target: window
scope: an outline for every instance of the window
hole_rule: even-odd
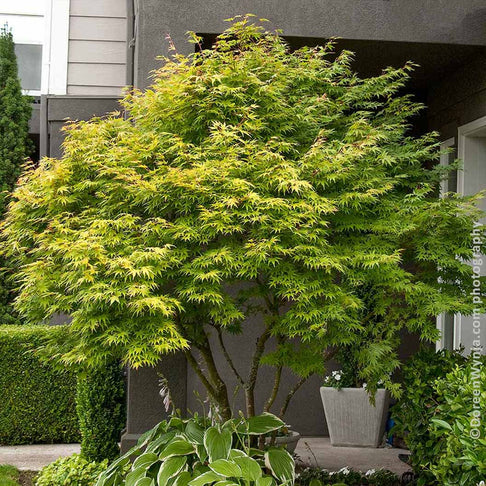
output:
[[[37,44],[15,44],[15,52],[17,57],[19,77],[21,81],[22,89],[27,91],[31,94],[39,94],[41,89],[42,67],[42,45]]]

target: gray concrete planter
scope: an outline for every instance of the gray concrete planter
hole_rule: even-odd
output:
[[[382,389],[377,390],[375,406],[370,404],[368,394],[364,388],[345,388],[338,390],[331,387],[321,387],[320,390],[332,446],[367,447],[379,447],[382,441],[386,423],[389,403],[389,391]]]
[[[284,446],[290,454],[293,454],[300,438],[301,437],[299,433],[294,431],[289,431],[289,435],[276,437],[275,441],[275,445],[278,447]],[[270,444],[271,439],[267,438],[265,443]]]

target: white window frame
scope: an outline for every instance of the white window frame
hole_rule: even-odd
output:
[[[486,127],[486,115],[480,118],[459,127],[458,130],[458,157],[464,164],[463,170],[458,171],[457,184],[457,190],[460,195],[465,196],[465,180],[464,173],[466,161],[466,138],[472,136]],[[454,349],[458,349],[461,345],[462,327],[462,315],[459,313],[455,315]]]
[[[446,151],[455,145],[455,137],[452,137],[440,143],[440,166],[449,166],[449,157]],[[444,349],[445,345],[443,332],[446,314],[442,313],[436,317],[436,326],[440,333],[440,337],[436,344],[436,351]],[[448,192],[448,180],[441,181],[441,188],[440,193],[441,197]],[[453,347],[455,350],[457,345],[456,336],[456,330],[457,326],[456,321],[457,316],[455,314],[453,317],[454,334],[453,339]]]

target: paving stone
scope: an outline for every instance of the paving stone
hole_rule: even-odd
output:
[[[80,444],[36,444],[34,445],[8,446],[0,446],[0,464],[10,464],[22,471],[38,471],[50,463],[61,457],[69,456],[80,451]]]
[[[315,466],[317,461],[317,465],[322,468],[332,471],[336,471],[346,466],[355,470],[365,472],[371,469],[388,469],[400,475],[404,472],[411,470],[410,467],[398,459],[398,454],[407,454],[408,451],[396,448],[383,447],[379,448],[339,447],[332,447],[328,438],[318,437],[305,437],[300,439],[296,451],[296,453],[302,461],[311,466]]]

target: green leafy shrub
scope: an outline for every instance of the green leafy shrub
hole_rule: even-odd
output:
[[[78,421],[75,404],[76,384],[76,376],[73,372],[61,370],[41,360],[33,351],[43,346],[47,339],[64,332],[60,327],[38,326],[9,326],[0,326],[0,388],[1,392],[0,409],[0,444],[25,444],[32,443],[77,442],[80,438]]]
[[[358,471],[354,471],[346,467],[336,472],[331,472],[318,468],[308,468],[301,472],[298,477],[296,483],[299,486],[335,486],[339,485],[352,486],[400,486],[400,478],[394,473],[387,470],[371,470],[366,473],[362,473]]]
[[[424,349],[415,355],[403,369],[404,394],[402,398],[392,410],[396,424],[393,431],[403,436],[411,452],[411,464],[418,477],[418,485],[422,486],[458,484],[471,485],[479,482],[485,476],[485,431],[483,423],[480,438],[472,439],[469,434],[473,410],[473,378],[471,372],[474,361],[472,357],[467,358],[457,351],[452,352],[444,350],[437,352],[431,349]],[[483,366],[478,379],[482,386],[481,407],[485,410],[485,372]]]
[[[267,434],[277,432],[286,425],[276,416],[267,413],[250,419],[238,418],[231,419],[222,424],[211,425],[207,419],[196,416],[186,420],[176,417],[161,423],[141,437],[137,445],[116,461],[100,476],[96,486],[136,485],[141,486],[164,486],[168,485],[181,486],[200,486],[214,484],[239,486],[260,486],[293,485],[295,480],[295,467],[293,458],[285,449],[270,446],[264,450],[253,447],[263,442]]]
[[[106,468],[108,464],[107,460],[100,463],[88,461],[75,453],[73,456],[61,458],[43,468],[36,479],[35,486],[93,486],[100,475]]]
[[[80,374],[78,378],[76,401],[82,439],[81,444],[81,455],[89,461],[101,461],[105,459],[113,459],[118,456],[120,451],[118,445],[121,431],[125,426],[126,421],[125,406],[125,384],[121,365],[117,362],[111,362],[101,369],[94,368]]]
[[[443,486],[462,485],[476,485],[486,477],[486,424],[481,416],[486,409],[486,360],[477,360],[469,359],[466,366],[457,366],[443,379],[437,380],[435,384],[438,405],[435,410],[430,429],[431,447],[434,458],[430,465],[430,470],[439,485]],[[477,404],[473,402],[477,397]],[[475,381],[478,386],[474,387]]]

